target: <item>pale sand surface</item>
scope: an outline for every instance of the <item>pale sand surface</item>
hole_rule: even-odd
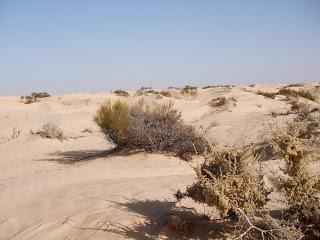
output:
[[[92,119],[100,104],[108,99],[112,100],[120,99],[111,93],[89,94],[85,92],[60,96],[53,96],[29,105],[21,103],[19,97],[0,97],[0,234],[0,239],[150,239],[179,237],[164,227],[162,217],[175,210],[173,193],[179,188],[183,188],[194,181],[195,176],[192,168],[202,159],[196,156],[190,163],[171,156],[141,153],[132,154],[124,153],[111,153],[107,151],[113,148],[112,144],[107,142]],[[275,99],[270,99],[255,94],[249,91],[277,91],[281,85],[257,85],[253,87],[245,87],[200,89],[197,97],[193,98],[180,96],[177,90],[171,89],[174,105],[181,113],[186,122],[207,131],[207,135],[213,142],[223,145],[242,142],[249,143],[257,143],[269,134],[270,125],[288,120],[291,116],[280,116],[275,119],[269,114],[273,112],[286,112],[290,107],[280,96]],[[57,124],[69,138],[64,141],[46,139],[30,134],[30,129],[35,131],[48,122]],[[217,96],[234,97],[237,101],[235,106],[231,105],[226,109],[208,107],[209,100]],[[269,168],[278,172],[281,161],[276,159],[264,162],[263,167],[267,173]],[[144,96],[146,102],[164,103],[168,98],[152,95]],[[316,96],[320,96],[320,89],[310,83],[303,87],[313,92]],[[132,104],[140,98],[134,96],[134,91],[129,98],[120,98]],[[14,127],[22,132],[16,139],[10,139]],[[275,209],[280,207],[278,203],[272,202],[268,205]],[[93,133],[82,133],[85,128],[93,129]],[[188,202],[188,206],[198,208],[200,213],[203,209]]]

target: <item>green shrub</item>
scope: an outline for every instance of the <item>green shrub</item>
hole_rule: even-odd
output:
[[[184,95],[196,96],[197,94],[197,87],[190,86],[186,86],[182,89],[181,90],[181,94]]]
[[[204,152],[208,142],[191,126],[185,124],[181,118],[181,114],[174,109],[172,103],[154,106],[146,105],[142,102],[131,107],[120,101],[114,103],[108,102],[102,105],[95,116],[94,120],[99,126],[107,139],[114,143],[118,147],[128,149],[143,149],[149,152],[164,152],[171,153],[184,159],[188,159],[194,154]]]
[[[129,95],[129,93],[127,91],[123,90],[115,90],[114,93],[115,95],[123,97],[128,97]]]
[[[31,97],[36,98],[43,98],[50,97],[50,95],[46,92],[38,92],[40,93],[36,92],[32,92],[34,93],[31,93]]]
[[[315,98],[310,92],[302,90],[297,91],[292,89],[284,88],[283,88],[279,90],[279,94],[287,96],[300,97],[302,97],[312,101],[315,101]]]
[[[277,94],[278,93],[273,93],[267,92],[259,91],[255,94],[260,95],[261,95],[265,97],[274,99]]]

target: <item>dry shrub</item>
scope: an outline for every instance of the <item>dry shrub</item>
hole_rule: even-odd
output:
[[[128,97],[129,95],[129,93],[128,92],[124,90],[118,89],[119,90],[115,90],[114,93],[115,95],[123,97]]]
[[[310,121],[289,123],[286,128],[274,131],[272,145],[274,153],[283,158],[285,162],[285,167],[284,171],[285,175],[274,179],[274,183],[278,190],[282,192],[286,198],[288,206],[288,211],[286,215],[287,220],[295,225],[296,227],[304,230],[308,239],[313,239],[320,238],[320,180],[319,176],[313,176],[309,173],[308,168],[310,162],[318,160],[320,155],[319,148],[319,137],[315,135],[313,130],[317,127]]]
[[[165,97],[171,97],[171,96],[170,92],[166,91],[161,91],[160,94],[161,95]]]
[[[255,94],[260,95],[261,95],[265,97],[274,99],[277,94],[278,93],[274,93],[268,92],[259,91]]]
[[[37,93],[38,92],[34,92],[32,93],[28,96],[21,96],[20,98],[23,102],[23,99],[25,104],[30,104],[36,102],[40,101],[39,100],[39,98],[43,98],[50,97],[50,96],[47,92],[43,92]]]
[[[202,87],[202,89],[217,88],[229,88],[229,89],[236,86],[232,85],[207,85],[209,86]]]
[[[210,100],[211,101],[207,104],[211,107],[217,107],[224,106],[231,102],[235,103],[236,101],[237,100],[233,97],[227,98],[223,96],[222,97],[218,97]]]
[[[257,174],[254,168],[256,161],[253,151],[249,148],[241,147],[233,147],[222,149],[223,148],[214,147],[209,155],[207,155],[203,164],[199,167],[195,169],[197,174],[197,181],[193,184],[187,187],[186,191],[183,194],[179,189],[176,195],[177,199],[179,200],[186,197],[190,198],[197,202],[206,204],[212,207],[216,207],[221,216],[227,216],[234,220],[237,215],[237,209],[244,209],[245,213],[253,214],[256,208],[260,208],[266,204],[268,192],[265,188],[262,177]]]
[[[184,95],[196,96],[197,94],[197,87],[189,86],[188,85],[186,86],[182,89],[181,90],[181,94]]]
[[[298,229],[292,224],[287,221],[283,220],[276,219],[272,217],[268,214],[265,214],[261,216],[248,216],[240,209],[239,211],[240,217],[233,234],[228,234],[227,237],[235,239],[256,239],[273,240],[277,239],[286,240],[296,240],[303,239],[304,235],[300,229]]]
[[[287,96],[300,97],[302,97],[312,101],[315,101],[316,98],[309,92],[308,91],[300,90],[298,91],[284,87],[285,88],[280,89],[278,93],[279,94]]]
[[[65,136],[63,133],[63,132],[59,127],[52,123],[46,123],[48,124],[44,124],[39,131],[36,132],[30,131],[32,135],[33,134],[40,135],[42,138],[57,139],[61,141],[62,141],[67,138]]]
[[[94,120],[100,127],[107,139],[114,143],[117,147],[129,149],[143,149],[150,152],[165,152],[172,153],[184,159],[188,159],[197,152],[202,154],[208,144],[206,140],[191,126],[185,124],[182,119],[181,114],[174,109],[172,103],[151,106],[144,104],[142,100],[137,105],[128,106],[125,102],[117,101],[114,103],[108,102],[102,105],[95,116]]]

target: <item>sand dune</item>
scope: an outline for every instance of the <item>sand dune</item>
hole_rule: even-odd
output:
[[[179,187],[184,187],[193,182],[195,176],[192,168],[202,157],[195,157],[190,163],[171,156],[141,153],[132,154],[111,152],[113,145],[106,140],[92,120],[93,116],[100,104],[107,100],[121,99],[131,104],[140,98],[131,91],[128,98],[118,97],[111,93],[102,93],[96,94],[80,93],[50,97],[33,104],[23,104],[18,97],[0,97],[0,239],[132,239],[156,239],[178,237],[161,224],[162,216],[176,210],[173,194]],[[290,107],[280,95],[274,100],[253,93],[259,90],[271,92],[279,90],[280,85],[256,85],[252,87],[217,88],[199,89],[197,97],[185,97],[180,95],[177,89],[168,89],[174,97],[170,98],[149,94],[144,97],[145,101],[151,103],[161,103],[172,100],[186,122],[207,131],[207,135],[212,141],[222,145],[242,141],[246,143],[256,143],[269,134],[267,125],[288,120],[291,116],[272,117],[271,112],[286,112]],[[46,123],[54,123],[60,127],[68,139],[61,142],[57,140],[46,139],[30,134],[30,129],[35,131]],[[236,103],[225,108],[213,108],[207,105],[211,99],[220,96],[235,97]],[[319,105],[320,88],[313,84],[306,84],[303,88],[310,90],[318,99]],[[279,159],[264,163],[266,169],[277,169],[280,163]],[[20,131],[20,136],[12,138],[13,131]],[[269,206],[276,208],[278,203],[272,202]],[[91,132],[83,132],[85,128],[93,130]],[[187,203],[192,207],[192,203]]]

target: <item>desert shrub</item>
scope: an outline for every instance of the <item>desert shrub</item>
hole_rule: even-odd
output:
[[[171,97],[171,96],[170,92],[166,91],[162,91],[161,90],[160,95],[167,97]]]
[[[302,97],[312,101],[315,101],[315,97],[309,92],[308,91],[300,90],[298,91],[291,89],[285,87],[285,88],[280,89],[278,93],[282,95],[289,96],[298,97]]]
[[[261,95],[265,97],[274,99],[276,95],[276,93],[272,93],[268,92],[259,91],[255,94],[260,95]]]
[[[319,148],[319,136],[313,134],[313,130],[317,127],[312,122],[306,121],[290,123],[284,128],[273,132],[273,136],[272,145],[274,153],[284,159],[285,163],[284,175],[274,179],[275,187],[284,194],[288,205],[288,210],[286,216],[287,219],[294,224],[297,228],[301,228],[305,231],[307,236],[313,239],[320,237],[320,180],[319,176],[312,176],[307,169],[310,162],[318,160],[320,155]]]
[[[187,197],[192,199],[197,202],[206,204],[212,207],[216,207],[221,216],[227,216],[232,219],[236,219],[237,209],[244,209],[245,213],[252,214],[256,209],[266,205],[268,192],[265,188],[264,183],[261,176],[258,175],[254,169],[256,159],[251,149],[243,147],[232,147],[223,149],[217,147],[212,150],[210,154],[206,156],[204,163],[202,163],[200,167],[196,168],[197,177],[197,181],[193,184],[187,187],[185,192],[178,191],[175,195],[178,200]]]
[[[303,87],[303,84],[299,83],[293,83],[295,84],[290,84],[285,87]]]
[[[129,93],[128,92],[124,90],[118,89],[119,90],[115,90],[114,93],[115,95],[123,97],[128,97],[129,95]]]
[[[209,86],[202,87],[202,89],[217,88],[222,87],[227,88],[231,88],[235,86],[233,85],[207,85]]]
[[[36,92],[32,92],[30,96],[34,98],[43,98],[50,97],[50,95],[46,92],[38,92],[40,93]]]
[[[159,92],[153,89],[151,88],[153,87],[141,87],[136,93],[137,96],[141,96],[145,94],[159,94]]]
[[[23,102],[26,104],[32,104],[30,103],[38,102],[39,100],[39,98],[43,98],[50,97],[50,96],[47,92],[43,92],[37,93],[38,92],[34,92],[32,93],[28,96],[21,96],[20,99],[25,101]]]
[[[102,105],[93,120],[98,124],[108,140],[114,143],[117,147],[129,149],[143,149],[150,152],[165,152],[172,153],[182,158],[187,159],[197,152],[202,154],[208,144],[206,140],[191,126],[185,124],[182,119],[181,114],[174,109],[172,103],[151,106],[144,104],[141,100],[137,105],[130,106],[120,101],[114,103],[108,102]]]
[[[127,128],[129,125],[129,108],[127,104],[121,101],[117,101],[113,104],[109,101],[101,106],[93,120],[99,125],[106,138],[118,146],[122,147],[126,145],[128,140],[127,139],[128,137]]]
[[[222,106],[227,104],[227,98],[223,96],[224,97],[218,97],[211,100],[210,101],[208,104],[210,107],[215,107]]]
[[[184,95],[196,96],[197,94],[197,87],[189,86],[185,86],[185,87],[181,89],[181,94]]]
[[[67,139],[66,138],[63,133],[63,132],[59,127],[52,123],[47,123],[42,126],[39,131],[36,132],[30,131],[32,135],[33,134],[40,135],[42,138],[57,139],[61,141],[65,139]]]
[[[282,219],[276,219],[272,217],[268,214],[264,214],[261,216],[247,216],[243,211],[239,210],[240,214],[240,218],[235,227],[235,230],[233,234],[227,234],[228,237],[234,239],[258,239],[273,240],[277,239],[286,240],[298,240],[303,239],[304,235],[301,230],[297,228],[292,224]]]

